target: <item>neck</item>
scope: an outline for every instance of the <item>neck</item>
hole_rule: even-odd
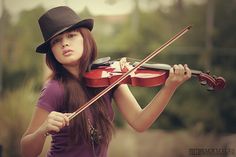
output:
[[[78,71],[79,67],[74,65],[64,65],[62,66],[66,69],[73,75],[77,78],[79,77],[79,72]]]

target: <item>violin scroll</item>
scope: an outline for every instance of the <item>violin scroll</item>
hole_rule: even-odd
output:
[[[208,73],[202,73],[202,72],[196,77],[198,77],[200,84],[206,86],[206,85],[208,86],[207,90],[211,91],[220,90],[224,88],[225,88],[225,82],[226,82],[224,78],[222,77],[210,76],[208,71]]]

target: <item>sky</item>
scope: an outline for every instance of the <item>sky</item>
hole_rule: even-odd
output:
[[[76,11],[78,12],[82,11],[86,6],[89,9],[92,14],[97,15],[113,15],[126,14],[130,12],[134,7],[134,2],[135,0],[0,0],[1,2],[0,13],[0,17],[2,13],[2,2],[4,1],[4,5],[7,9],[12,15],[17,15],[20,11],[24,10],[28,10],[40,5],[44,6],[47,9],[62,5],[66,5],[70,7]],[[139,0],[140,6],[144,9],[150,9],[155,8],[157,3],[152,3],[152,1],[148,0]],[[160,0],[160,3],[167,4],[174,0]]]

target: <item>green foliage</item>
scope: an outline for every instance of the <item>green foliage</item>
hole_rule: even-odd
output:
[[[42,83],[42,56],[36,56],[35,49],[36,44],[40,43],[40,36],[37,24],[37,19],[39,15],[43,12],[43,8],[39,7],[29,11],[23,11],[19,16],[19,20],[15,23],[11,22],[11,17],[6,10],[3,13],[3,15],[0,20],[1,26],[1,35],[0,33],[1,45],[0,49],[1,51],[1,65],[0,67],[2,71],[2,82],[3,90],[0,96],[1,97],[0,102],[0,117],[1,121],[0,138],[0,144],[3,145],[3,156],[20,156],[19,152],[20,146],[19,148],[20,139],[28,125],[33,109],[37,96],[34,91],[38,89]]]
[[[38,95],[38,90],[36,93],[34,89],[35,85],[35,82],[28,80],[27,82],[23,83],[23,84],[22,88],[16,89],[12,91],[5,92],[2,99],[1,98],[0,105],[1,108],[0,113],[0,119],[1,119],[0,123],[1,127],[0,132],[0,144],[3,145],[3,156],[9,157],[12,156],[20,156],[19,151],[20,153],[20,140],[22,136],[30,121],[31,116],[34,108],[34,105],[37,99]]]
[[[178,10],[174,3],[167,12],[165,10],[159,9],[153,12],[148,12],[136,11],[136,15],[130,14],[122,24],[115,27],[113,33],[108,36],[102,36],[102,34],[95,34],[100,36],[104,42],[99,43],[104,47],[109,46],[112,53],[104,53],[104,55],[109,55],[114,58],[118,58],[121,56],[125,56],[137,58],[142,58],[152,51],[157,48],[181,28],[188,25],[193,25],[192,30],[186,35],[177,41],[154,59],[153,62],[157,62],[166,63],[171,65],[181,63],[186,63],[193,69],[204,71],[211,70],[211,75],[218,74],[224,76],[227,82],[226,90],[215,92],[208,92],[198,84],[198,80],[194,78],[181,87],[174,96],[167,108],[153,126],[153,128],[163,128],[167,129],[186,128],[197,128],[201,132],[232,133],[236,131],[234,120],[236,119],[235,100],[233,93],[235,93],[235,73],[233,69],[235,66],[235,56],[231,54],[235,53],[235,45],[234,47],[235,35],[232,31],[235,24],[233,17],[235,10],[235,2],[229,3],[221,5],[223,1],[215,1],[215,24],[214,28],[216,32],[213,36],[213,53],[209,61],[212,69],[206,69],[204,62],[207,56],[206,45],[206,11],[207,7],[205,3],[199,4],[186,5],[182,10]],[[153,91],[153,89],[140,89],[136,87],[132,91],[141,104],[147,104],[157,91]],[[134,25],[133,20],[138,17],[138,26]],[[226,7],[228,11],[225,13]],[[100,50],[106,51],[104,48]],[[217,48],[222,47],[222,49]]]
[[[40,83],[42,76],[42,71],[38,69],[42,66],[42,56],[36,54],[35,49],[36,45],[40,43],[41,36],[39,30],[37,23],[37,19],[42,12],[43,12],[43,8],[39,7],[29,11],[24,11],[19,15],[19,19],[17,23],[13,24],[11,21],[10,17],[4,18],[4,15],[1,19],[1,23],[3,22],[5,29],[7,26],[7,31],[0,35],[2,40],[1,47],[1,56],[3,72],[3,86],[4,90],[13,89],[22,86],[22,81],[26,80],[30,78],[35,78]]]
[[[223,3],[219,0],[217,0],[215,3],[215,11],[216,9],[215,16],[216,16],[215,23],[214,42],[216,47],[225,48],[233,48],[235,47],[236,33],[234,30],[236,26],[235,17],[234,15],[236,14],[236,2],[233,0],[228,0],[228,2],[227,3]]]

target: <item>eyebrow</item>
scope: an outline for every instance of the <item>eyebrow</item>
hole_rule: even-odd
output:
[[[76,32],[80,32],[79,29],[80,28],[75,28],[77,29],[71,29],[70,31],[70,29],[57,35],[53,38],[50,40],[50,46],[52,44],[53,40],[57,39],[60,35],[67,33]]]

